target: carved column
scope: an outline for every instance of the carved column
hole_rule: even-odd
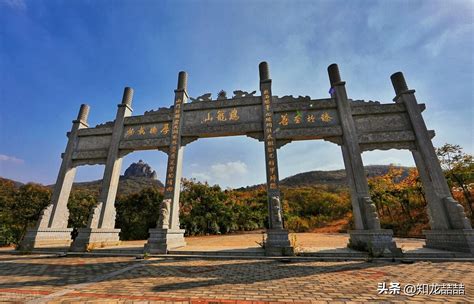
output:
[[[351,199],[355,224],[355,230],[349,231],[350,235],[350,246],[356,248],[368,250],[370,248],[379,251],[386,249],[396,252],[396,246],[392,239],[393,231],[386,229],[381,229],[375,206],[371,200],[365,171],[363,165],[359,143],[358,135],[352,115],[351,105],[347,97],[345,86],[345,82],[341,80],[338,67],[335,63],[328,67],[328,71],[331,85],[336,103],[343,133],[342,151],[348,182],[351,189]]]
[[[425,191],[430,193],[427,196],[429,208],[432,230],[423,232],[426,236],[426,247],[474,253],[474,232],[469,221],[465,216],[464,209],[452,196],[436,154],[418,104],[414,94],[416,90],[409,90],[402,73],[398,72],[391,76],[392,83],[396,94],[394,101],[404,104],[412,125],[416,140],[416,144],[417,150],[413,154]]]
[[[42,212],[35,228],[28,230],[21,243],[19,249],[22,250],[30,250],[36,248],[47,247],[45,248],[53,247],[68,248],[71,242],[71,228],[67,228],[69,215],[67,207],[68,200],[76,172],[76,168],[72,166],[72,156],[77,140],[77,133],[79,129],[88,128],[87,119],[90,110],[88,105],[82,104],[77,119],[73,121],[71,131],[67,133],[68,141],[65,152],[62,155],[62,161],[53,192],[51,202]]]
[[[268,65],[265,61],[259,64],[260,82],[260,87],[262,103],[262,112],[264,132],[264,141],[266,168],[268,205],[269,227],[267,231],[267,237],[265,249],[267,255],[289,255],[293,254],[293,249],[289,241],[287,230],[283,229],[282,212],[280,197],[277,154],[276,140],[274,130],[272,102],[271,82]]]
[[[184,229],[180,229],[179,216],[179,207],[180,187],[182,172],[182,163],[184,147],[181,146],[181,135],[183,107],[188,97],[187,90],[187,74],[183,71],[179,73],[178,84],[175,95],[170,143],[169,148],[166,181],[165,185],[164,198],[160,209],[160,213],[156,228],[148,230],[150,235],[147,243],[145,246],[145,251],[151,253],[166,253],[170,249],[181,247],[186,245],[184,238]]]
[[[133,97],[133,88],[126,87],[124,90],[122,101],[118,108],[115,120],[102,182],[102,186],[98,202],[94,207],[89,217],[87,228],[82,228],[78,229],[78,235],[71,246],[71,250],[76,251],[85,251],[99,246],[112,245],[117,245],[119,242],[119,237],[120,229],[114,229],[116,216],[115,205],[115,200],[118,186],[123,157],[119,157],[119,145],[123,134],[125,117],[131,116],[132,110],[131,105]]]

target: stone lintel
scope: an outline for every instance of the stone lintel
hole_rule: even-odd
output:
[[[119,235],[120,229],[94,228],[78,228],[78,235],[71,246],[70,250],[77,252],[84,252],[94,248],[98,248],[108,246],[115,246],[120,244]]]
[[[474,230],[470,229],[457,229],[455,230],[424,230],[423,233],[426,237],[426,243],[424,247],[429,248],[461,252],[466,252],[470,253],[474,256]]]
[[[34,249],[44,249],[48,248],[55,249],[62,249],[67,250],[72,242],[71,236],[72,228],[36,228],[32,229],[28,229],[28,230],[22,240],[18,249],[21,251],[30,251]]]
[[[179,229],[177,230],[156,228],[154,229],[150,229],[149,232],[150,236],[149,236],[147,244],[145,244],[144,251],[147,253],[151,253],[166,254],[169,250],[177,248],[187,246],[184,237],[185,229]]]

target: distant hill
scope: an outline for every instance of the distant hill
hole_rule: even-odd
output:
[[[281,186],[292,188],[322,185],[330,186],[343,187],[347,187],[346,177],[346,173],[344,169],[339,170],[323,171],[312,171],[301,173],[285,178],[280,181]],[[364,168],[368,177],[380,176],[386,174],[391,166],[389,165],[372,165],[366,166]],[[394,166],[403,169],[402,178],[407,177],[411,167]],[[239,188],[239,190],[248,190],[257,188],[262,186],[262,184]]]
[[[0,182],[4,183],[5,182],[9,182],[13,183],[14,187],[17,188],[18,188],[25,184],[23,183],[9,179],[4,178],[0,177]]]
[[[311,171],[298,174],[285,178],[280,181],[280,185],[288,187],[296,187],[307,186],[322,185],[345,186],[347,185],[346,177],[346,173],[344,169],[339,170],[325,171]],[[386,174],[389,170],[390,166],[388,165],[371,165],[369,166],[365,166],[366,176],[370,177],[379,176]],[[394,167],[403,169],[402,178],[406,177],[409,173],[410,167],[404,167],[396,166]]]
[[[165,187],[162,182],[156,178],[157,174],[153,171],[149,165],[140,160],[138,163],[131,164],[123,176],[120,176],[119,184],[117,194],[120,195],[128,195],[133,193],[137,193],[146,188],[155,187],[161,189]],[[72,189],[75,190],[85,190],[99,193],[102,184],[102,180],[94,180],[96,181],[82,182],[78,182],[74,183]],[[0,177],[0,179],[13,182],[16,188],[25,184],[23,183],[3,178]],[[54,184],[46,186],[53,189]]]
[[[151,170],[150,166],[141,161],[131,165],[126,171],[126,175],[120,177],[118,191],[118,195],[126,195],[139,192],[144,189],[150,187],[155,187],[161,189],[164,187],[163,183],[156,178],[156,172]],[[345,170],[322,171],[311,171],[297,174],[283,179],[280,183],[283,186],[293,188],[299,187],[323,185],[345,187],[347,186]],[[90,191],[99,192],[101,185],[101,180],[95,180],[95,181],[74,183],[73,189],[78,190],[84,190],[86,189]],[[391,166],[388,165],[372,165],[364,167],[368,177],[378,176],[386,174]],[[411,167],[403,167],[395,166],[403,169],[403,177],[407,176]],[[256,188],[263,185],[255,185],[241,188],[238,190],[247,190]],[[23,184],[19,182],[13,181],[18,188]],[[51,185],[47,187],[52,187],[55,185]]]
[[[153,187],[162,189],[164,186],[162,182],[157,179],[157,173],[146,163],[139,159],[139,162],[131,164],[125,171],[124,175],[120,177],[117,195],[128,195],[133,193],[137,193],[146,188]],[[86,182],[74,183],[73,188],[75,190],[84,190],[86,189],[90,191],[99,192],[101,186],[102,180],[94,180],[96,181]]]
[[[137,193],[146,188],[153,187],[157,188],[162,189],[164,186],[162,182],[156,179],[152,179],[147,177],[132,177],[120,176],[119,184],[117,193],[120,195],[128,195],[133,193]],[[94,181],[86,182],[74,183],[73,190],[87,190],[92,191],[98,193],[101,187],[102,180],[96,180]],[[51,188],[55,185],[50,185]]]

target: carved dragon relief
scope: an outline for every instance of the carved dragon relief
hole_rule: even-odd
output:
[[[103,204],[104,203],[99,201],[93,206],[92,210],[89,215],[87,227],[92,228],[98,228],[99,224],[100,215],[102,210]]]
[[[302,101],[308,101],[308,103],[311,99],[310,96],[301,96],[301,95],[296,98],[291,95],[287,95],[280,98],[279,99],[280,101],[285,102]]]
[[[257,91],[253,91],[249,93],[246,91],[238,90],[234,90],[236,91],[233,91],[234,95],[233,98],[240,98],[249,97],[253,97],[256,92]]]
[[[212,101],[212,97],[211,99],[212,93],[206,93],[202,95],[197,97],[197,98],[190,97],[190,98],[192,102],[205,101]]]
[[[159,218],[157,223],[157,227],[160,228],[164,229],[168,229],[169,227],[170,211],[172,199],[164,199],[161,205]]]
[[[365,104],[369,105],[374,104],[381,104],[380,101],[376,101],[368,100],[370,101],[360,100],[356,100],[348,99],[348,101],[359,104]]]
[[[237,90],[233,91],[234,96],[231,98],[239,99],[237,98],[253,97],[256,93],[256,91],[249,92],[241,90]],[[195,98],[192,97],[190,98],[192,102],[205,101],[212,101],[212,93],[206,93],[202,95]],[[227,99],[227,95],[226,91],[222,90],[218,93],[217,101],[218,100],[225,100]]]
[[[156,110],[145,111],[144,115],[162,114],[170,114],[168,113],[172,110],[173,106],[169,106],[171,107],[161,107]]]
[[[108,127],[112,127],[114,126],[114,122],[116,121],[107,121],[107,122],[96,125],[94,128],[101,128]]]
[[[380,229],[380,224],[378,220],[378,216],[377,214],[376,207],[371,198],[367,196],[363,196],[365,197],[359,197],[359,203],[362,208],[366,218],[367,222],[366,224],[368,225],[367,229]]]
[[[273,226],[272,228],[281,229],[283,228],[281,213],[281,209],[280,198],[277,196],[272,196],[271,199],[272,214]]]
[[[37,222],[36,227],[36,229],[41,228],[47,228],[50,220],[53,208],[53,203],[50,203],[41,211],[39,219]]]

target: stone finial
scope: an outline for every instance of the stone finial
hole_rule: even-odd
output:
[[[408,90],[408,87],[405,80],[404,76],[402,72],[397,72],[393,74],[392,74],[390,78],[391,78],[392,84],[394,88],[395,92],[397,96],[402,93]]]
[[[260,81],[262,81],[269,80],[270,78],[269,67],[267,62],[264,61],[259,64],[259,69]]]
[[[186,90],[187,86],[187,73],[184,71],[180,71],[179,74],[178,78],[178,82],[177,89],[180,90]]]
[[[334,87],[335,84],[341,82],[341,79],[339,69],[337,64],[334,63],[328,66],[328,71],[331,87]]]
[[[133,89],[129,87],[125,87],[122,100],[122,105],[126,105],[131,106],[132,101],[133,97],[133,93],[134,93]]]
[[[86,104],[81,104],[80,110],[77,117],[77,120],[82,122],[86,123],[88,118],[90,107]]]

